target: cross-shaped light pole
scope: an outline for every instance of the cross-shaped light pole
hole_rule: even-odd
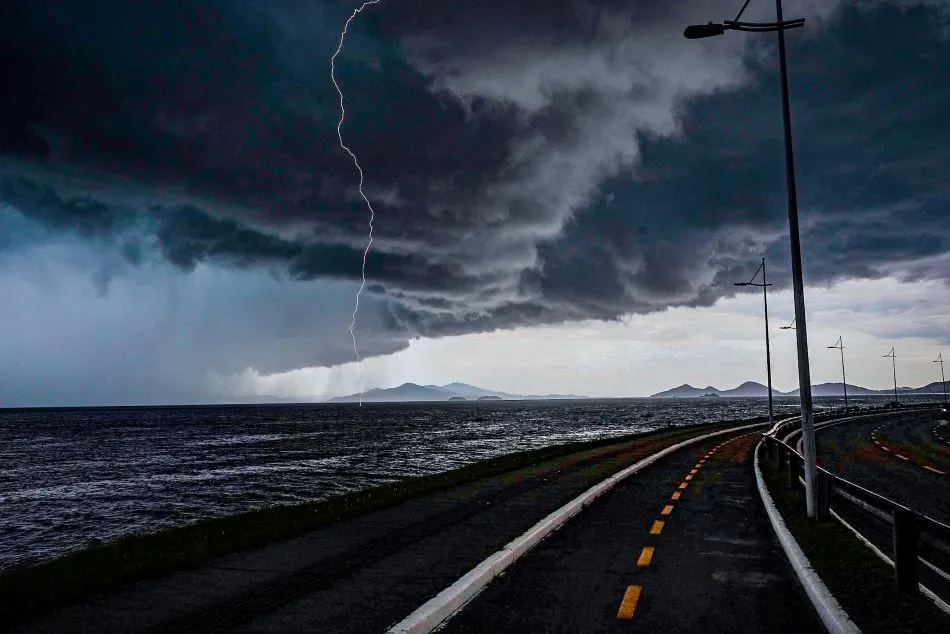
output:
[[[947,392],[946,381],[944,373],[944,368],[943,364],[942,353],[940,353],[935,361],[932,362],[939,363],[941,371],[941,380],[943,389],[944,401],[945,405],[949,404],[948,403],[948,399]]]
[[[842,384],[843,388],[845,404],[845,409],[847,412],[848,406],[848,401],[846,380],[845,373],[845,366],[843,352],[844,349],[842,336],[839,335],[839,338],[835,344],[836,345],[828,346],[829,349],[839,349],[841,353]]]
[[[687,26],[683,35],[689,40],[723,35],[726,30],[753,32],[777,32],[778,42],[781,100],[783,120],[789,228],[793,290],[795,309],[802,429],[807,516],[813,519],[817,518],[818,499],[816,486],[817,466],[811,386],[806,327],[801,251],[788,90],[787,68],[784,31],[804,26],[804,19],[783,21],[782,0],[776,0],[776,21],[771,23],[738,22],[748,4],[746,0],[735,20]]]
[[[737,282],[733,285],[743,287],[748,286],[761,287],[763,292],[765,330],[765,339],[767,370],[768,406],[770,428],[774,427],[773,399],[771,373],[770,348],[768,320],[767,287],[772,285],[766,282],[766,262],[764,256],[760,265],[748,282]],[[758,283],[754,281],[761,270],[762,276],[762,282]]]
[[[896,374],[896,355],[894,346],[890,351],[886,354],[881,357],[884,358],[891,358],[892,360],[893,373],[894,389],[894,393],[895,403],[898,399],[897,387]]]

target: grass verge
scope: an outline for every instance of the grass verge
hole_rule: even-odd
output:
[[[759,456],[763,477],[776,505],[789,529],[825,585],[864,634],[947,634],[950,630],[950,617],[941,611],[926,597],[909,595],[898,591],[895,585],[893,570],[854,537],[852,533],[832,518],[818,523],[809,521],[805,514],[804,491],[787,487],[787,476],[763,451]]]
[[[416,497],[588,451],[649,437],[683,439],[719,428],[745,423],[762,422],[761,418],[727,421],[667,429],[594,441],[570,443],[500,456],[446,472],[403,480],[310,503],[270,507],[231,516],[207,520],[150,534],[133,534],[108,543],[73,552],[38,564],[0,571],[0,623],[11,623],[41,612],[115,589],[129,583],[197,566],[222,556],[266,546],[281,540],[299,536],[332,523],[396,505]]]

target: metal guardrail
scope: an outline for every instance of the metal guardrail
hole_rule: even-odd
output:
[[[913,510],[901,504],[845,479],[819,466],[817,472],[818,503],[817,512],[819,518],[826,518],[833,506],[838,513],[842,504],[890,533],[896,585],[903,591],[917,593],[919,584],[919,562],[944,579],[950,581],[950,526]],[[800,416],[780,421],[763,436],[769,457],[788,473],[788,486],[796,488],[803,486],[804,460],[802,454],[786,441],[800,432]],[[820,413],[815,416],[816,423],[848,417],[879,414],[891,411],[898,412],[939,409],[939,405],[904,407],[891,405],[883,407],[855,408]]]

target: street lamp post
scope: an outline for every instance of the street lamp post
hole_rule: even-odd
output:
[[[893,346],[890,351],[886,354],[881,357],[884,358],[891,358],[892,360],[893,375],[894,395],[895,402],[898,402],[898,397],[896,375],[896,356],[895,349]]]
[[[947,392],[946,381],[944,373],[944,368],[943,364],[942,353],[940,353],[935,361],[932,362],[939,363],[941,371],[941,379],[943,391],[945,405],[949,404],[948,403],[948,399]]]
[[[845,410],[848,411],[848,401],[845,371],[845,366],[843,352],[844,349],[842,336],[840,336],[835,345],[828,346],[829,349],[839,349],[841,353],[842,384],[843,388],[845,404]]]
[[[767,287],[772,285],[766,282],[766,268],[765,259],[763,256],[760,266],[748,282],[738,282],[733,285],[738,286],[750,286],[761,287],[763,292],[765,330],[765,339],[767,371],[768,407],[770,429],[774,426],[773,397],[770,352],[770,347],[768,318]],[[762,274],[762,283],[753,282],[758,275],[760,270]]]
[[[783,21],[782,0],[776,0],[776,23],[755,23],[738,21],[747,5],[747,0],[734,21],[687,26],[683,35],[690,40],[721,35],[727,30],[754,32],[777,32],[778,42],[785,156],[790,244],[795,312],[803,442],[806,507],[808,518],[817,519],[817,493],[816,482],[817,466],[811,386],[807,339],[800,238],[788,91],[787,67],[784,30],[804,26],[804,19]]]

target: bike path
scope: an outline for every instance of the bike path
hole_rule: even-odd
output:
[[[711,440],[668,457],[608,493],[525,556],[444,625],[444,632],[665,632],[744,633],[825,632],[775,538],[756,490],[751,460],[757,437],[746,435],[731,441]]]

